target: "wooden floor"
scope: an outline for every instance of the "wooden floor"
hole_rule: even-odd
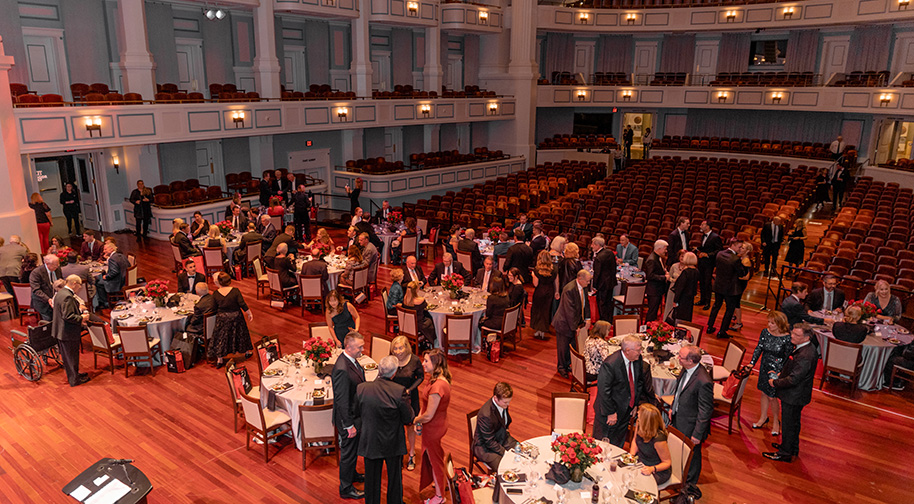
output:
[[[243,433],[234,433],[227,387],[222,371],[203,365],[184,374],[169,374],[161,367],[156,375],[125,378],[121,367],[113,376],[106,370],[92,370],[92,357],[82,356],[81,369],[90,372],[93,381],[76,388],[68,387],[62,370],[54,369],[37,383],[29,383],[16,373],[10,351],[3,349],[0,360],[0,503],[73,502],[59,490],[81,471],[102,457],[129,458],[154,482],[150,503],[339,502],[336,457],[326,456],[309,462],[307,471],[301,471],[301,453],[288,445],[265,465],[260,450],[245,451]],[[773,462],[760,457],[774,439],[765,430],[752,430],[748,425],[759,417],[759,395],[753,376],[747,389],[740,429],[728,436],[725,417],[715,421],[706,448],[700,485],[707,503],[903,503],[912,501],[914,483],[909,456],[914,451],[912,391],[860,393],[851,401],[846,386],[827,384],[824,391],[815,390],[812,404],[805,409],[800,456],[793,464]],[[467,464],[466,412],[479,407],[489,396],[494,382],[504,380],[515,385],[512,434],[520,439],[547,434],[550,426],[550,393],[568,390],[569,382],[556,375],[554,339],[544,342],[532,338],[528,329],[518,350],[495,365],[478,356],[471,364],[452,360],[453,388],[445,450],[452,452],[459,467]],[[238,282],[255,316],[251,329],[254,336],[278,333],[285,348],[296,348],[306,336],[306,323],[323,320],[319,314],[307,314],[302,321],[297,306],[282,313],[255,299],[253,279]],[[148,279],[173,278],[171,252],[165,241],[140,244],[127,235],[116,235],[122,250],[136,252],[139,258],[140,275]],[[744,327],[736,336],[751,352],[765,323],[764,312],[743,308]],[[362,333],[384,332],[379,298],[362,308]],[[431,496],[431,488],[418,493],[418,472],[404,472],[405,502],[414,503]],[[747,300],[757,303],[764,301],[766,284],[757,276],[750,284]],[[711,337],[701,344],[713,355],[722,356],[726,344]],[[18,327],[18,320],[0,322],[3,335]],[[813,223],[810,234],[821,234],[825,227]],[[389,285],[387,270],[382,268],[380,284]],[[704,323],[707,314],[699,309],[695,320]],[[247,362],[256,376],[256,363]]]

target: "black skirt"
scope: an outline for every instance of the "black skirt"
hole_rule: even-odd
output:
[[[253,347],[243,312],[239,311],[217,313],[212,339],[209,343],[208,358],[212,360],[223,358],[227,355],[252,351]]]

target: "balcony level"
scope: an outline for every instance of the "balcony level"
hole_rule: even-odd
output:
[[[449,2],[440,5],[440,27],[448,32],[457,33],[465,33],[484,34],[501,33],[504,26],[504,16],[500,7],[483,5],[471,3],[453,3]]]
[[[402,26],[427,27],[437,27],[439,20],[439,2],[435,0],[370,0],[369,20],[373,22],[392,24]]]
[[[274,0],[274,9],[277,14],[286,13],[317,17],[332,18],[358,18],[360,14],[358,4],[358,0]]]

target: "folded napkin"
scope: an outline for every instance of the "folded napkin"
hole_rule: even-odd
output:
[[[570,479],[570,472],[568,468],[559,463],[553,463],[551,467],[545,476],[545,479],[561,485],[567,483]]]
[[[267,409],[274,411],[276,408],[276,394],[270,387],[265,387],[267,394]]]

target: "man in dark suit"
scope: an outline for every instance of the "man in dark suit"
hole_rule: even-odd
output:
[[[504,265],[504,271],[507,272],[513,267],[518,268],[525,284],[532,281],[530,269],[534,264],[535,258],[533,249],[525,243],[522,228],[515,228],[515,244],[508,248]]]
[[[86,260],[98,261],[101,256],[103,251],[103,244],[97,240],[95,231],[86,229],[83,233],[83,242],[80,248],[79,256]]]
[[[549,243],[548,237],[543,232],[543,224],[538,220],[533,223],[533,235],[530,241],[530,246],[534,254],[534,257],[547,248]]]
[[[387,504],[402,504],[403,493],[402,478],[402,457],[407,453],[403,426],[408,426],[412,423],[414,416],[411,406],[404,398],[406,391],[405,387],[391,381],[399,366],[396,356],[388,355],[379,362],[379,378],[375,381],[358,384],[354,404],[354,412],[363,427],[363,431],[359,436],[358,454],[363,457],[365,468],[365,504],[381,504],[381,487],[382,465],[387,464]]]
[[[67,258],[67,264],[60,267],[59,271],[60,273],[59,277],[65,279],[71,275],[75,275],[79,277],[83,285],[86,285],[86,294],[88,298],[83,300],[87,304],[93,303],[96,295],[96,288],[95,279],[91,273],[88,265],[82,265],[78,263],[78,257],[75,251],[71,250]]]
[[[277,255],[277,251],[280,244],[286,244],[289,253],[293,254],[297,253],[297,244],[294,237],[295,231],[295,226],[290,224],[291,225],[286,225],[282,233],[278,234],[272,242],[272,245],[266,251],[263,258],[264,264],[272,268],[278,268],[275,264],[275,259]]]
[[[843,291],[837,289],[838,283],[838,279],[833,275],[829,274],[824,276],[823,281],[823,287],[815,290],[811,291],[806,301],[806,303],[810,310],[815,311],[823,310],[827,311],[842,310],[845,302],[845,296]]]
[[[646,290],[646,295],[648,304],[647,308],[646,317],[647,322],[655,321],[658,316],[660,306],[668,291],[670,276],[664,264],[667,256],[668,244],[665,240],[657,240],[654,245],[654,250],[643,262],[643,269],[647,283]]]
[[[271,246],[278,233],[272,223],[269,215],[263,214],[260,218],[260,225],[257,230],[262,236],[262,250],[268,250]]]
[[[374,218],[374,222],[377,224],[381,224],[387,222],[388,215],[393,211],[388,200],[382,200],[382,207],[375,213]]]
[[[200,253],[194,246],[188,237],[189,227],[188,223],[181,223],[179,226],[179,230],[171,237],[171,243],[178,247],[181,258],[184,259],[195,256],[200,255]]]
[[[830,182],[832,186],[833,194],[833,205],[836,210],[841,204],[847,187],[851,180],[851,176],[849,170],[840,163],[836,168],[835,172],[832,177]]]
[[[698,499],[702,495],[697,486],[702,464],[702,443],[708,437],[714,405],[713,381],[704,366],[700,365],[701,357],[700,349],[693,345],[685,345],[679,352],[679,359],[683,369],[676,383],[676,387],[671,406],[671,425],[688,437],[694,445],[692,460],[688,473],[684,479],[686,484],[686,492]]]
[[[483,269],[478,270],[473,280],[473,286],[481,289],[484,291],[491,292],[492,282],[495,278],[502,278],[502,273],[494,267],[494,258],[491,256],[486,256],[484,260]]]
[[[698,258],[698,267],[700,275],[699,288],[700,286],[700,299],[699,304],[706,309],[710,309],[711,302],[712,284],[713,273],[717,255],[723,248],[722,240],[719,234],[713,231],[708,221],[704,220],[701,224],[700,229],[702,236],[702,240],[696,251]]]
[[[613,292],[617,282],[616,275],[617,267],[614,253],[605,247],[605,239],[601,237],[594,237],[591,242],[594,260],[593,261],[593,269],[594,275],[592,287],[596,292],[598,312],[600,320],[612,321],[613,313],[612,300]]]
[[[38,312],[42,320],[51,321],[53,316],[53,303],[55,292],[54,287],[54,283],[58,280],[62,279],[59,270],[59,258],[55,255],[49,254],[43,257],[44,264],[32,270],[29,275],[29,282],[31,289],[31,307]]]
[[[297,186],[295,178],[295,174],[288,172],[285,177],[281,179],[280,186],[282,194],[280,195],[283,197],[286,204],[291,204],[292,197],[297,188]]]
[[[108,306],[108,293],[121,291],[124,287],[126,283],[127,271],[129,268],[129,262],[124,254],[118,251],[117,246],[112,242],[106,242],[104,246],[104,251],[106,259],[107,269],[99,284],[98,294],[100,307],[104,308]]]
[[[232,225],[233,229],[241,232],[247,229],[249,221],[242,211],[242,207],[239,205],[234,205],[232,208],[232,214],[226,218]]]
[[[83,312],[74,292],[81,286],[81,279],[75,275],[67,276],[65,286],[53,297],[52,333],[58,341],[61,358],[70,386],[75,387],[90,380],[87,373],[79,373],[79,354],[82,328],[84,323],[89,317],[88,311]]]
[[[364,339],[358,332],[351,332],[345,336],[343,343],[344,351],[337,359],[331,375],[334,399],[332,413],[332,419],[337,429],[340,454],[339,457],[340,497],[346,499],[359,499],[364,497],[364,493],[354,488],[353,482],[364,481],[364,475],[360,475],[356,471],[361,423],[354,410],[354,401],[358,385],[365,382],[365,372],[357,360],[361,356],[364,349]]]
[[[183,263],[184,271],[178,274],[177,279],[177,291],[180,293],[194,293],[196,284],[201,282],[205,284],[206,280],[205,275],[201,274],[196,271],[196,262],[192,259],[186,259]]]
[[[506,451],[513,449],[518,442],[507,432],[512,420],[508,409],[513,397],[513,388],[507,383],[498,381],[493,390],[493,397],[486,401],[478,411],[476,427],[474,437],[473,453],[478,460],[486,464],[492,471],[496,471]]]
[[[271,172],[265,171],[260,182],[259,193],[259,202],[262,207],[268,207],[270,197],[274,194],[272,180]]]
[[[668,268],[679,261],[678,255],[680,250],[688,250],[689,237],[688,232],[690,221],[688,217],[678,217],[676,227],[670,234],[667,240],[669,247],[667,257],[667,262]]]
[[[462,252],[471,254],[471,261],[472,271],[474,274],[482,267],[483,261],[478,245],[475,241],[475,231],[472,229],[467,229],[464,234],[464,238],[457,242],[457,250]]]
[[[416,257],[411,255],[407,258],[403,267],[404,277],[404,282],[409,283],[407,282],[415,281],[419,282],[421,288],[426,283],[427,279],[421,267],[417,262]]]
[[[520,230],[523,234],[523,238],[515,238],[519,241],[528,241],[532,240],[533,236],[533,225],[528,222],[526,214],[522,213],[518,215],[518,221],[515,223],[514,230]]]
[[[774,217],[771,223],[765,224],[761,231],[761,237],[763,260],[763,274],[770,277],[776,275],[778,254],[784,239],[784,228],[779,217]]]
[[[654,403],[654,392],[650,367],[641,357],[641,341],[637,336],[627,335],[622,340],[621,349],[608,356],[601,365],[598,376],[598,391],[594,406],[595,422],[594,420],[593,434],[596,439],[608,438],[613,445],[621,447],[624,443],[632,413],[638,405],[645,402]]]
[[[364,233],[368,234],[369,240],[375,247],[379,250],[383,249],[384,242],[380,238],[375,231],[373,227],[366,219],[354,225],[357,235]]]
[[[186,333],[196,336],[204,336],[205,332],[205,316],[215,316],[217,309],[215,299],[209,292],[206,282],[202,281],[195,285],[194,292],[199,296],[199,300],[194,306],[193,313],[188,319],[185,328]]]
[[[808,308],[804,303],[808,293],[808,286],[802,282],[793,282],[791,286],[791,295],[787,296],[781,303],[781,310],[788,319],[788,323],[792,326],[802,322],[806,322],[812,324],[823,324],[825,319],[811,315]]]
[[[320,248],[315,248],[311,250],[312,259],[303,263],[301,269],[301,275],[308,275],[310,276],[321,275],[322,285],[326,286],[326,283],[329,276],[328,271],[328,265],[324,260],[324,256],[321,256]]]
[[[442,262],[435,265],[435,267],[428,277],[429,283],[431,285],[440,285],[441,279],[444,275],[456,274],[460,275],[464,280],[465,284],[468,285],[470,280],[469,273],[460,263],[453,260],[453,256],[449,253],[443,253]]]
[[[707,334],[714,334],[717,330],[713,327],[722,304],[726,304],[725,310],[720,331],[716,337],[721,338],[729,338],[730,336],[728,332],[735,308],[739,305],[739,288],[738,279],[746,273],[737,252],[741,246],[743,242],[733,239],[728,247],[717,254],[715,265],[716,270],[713,285],[715,300],[708,318]]]
[[[791,343],[796,347],[788,359],[777,377],[768,376],[769,384],[775,388],[776,396],[780,399],[782,411],[782,440],[780,444],[772,442],[772,447],[778,451],[762,453],[767,458],[779,461],[791,462],[799,453],[799,436],[801,428],[801,417],[803,408],[810,403],[818,357],[818,353],[810,341],[816,338],[807,324],[800,324],[791,330]]]
[[[582,269],[577,274],[576,279],[563,287],[560,298],[559,306],[553,318],[553,326],[556,332],[557,352],[557,365],[558,373],[563,377],[567,377],[571,370],[570,365],[570,350],[572,343],[576,341],[575,335],[578,330],[589,329],[591,320],[590,305],[586,292],[586,288],[592,277],[591,273]]]
[[[304,240],[310,242],[311,240],[310,220],[311,202],[312,197],[307,190],[306,186],[303,184],[298,186],[297,190],[293,193],[291,197],[293,209],[293,219],[295,227],[295,238],[300,241]]]
[[[263,236],[256,231],[256,224],[248,222],[246,226],[247,231],[242,235],[238,246],[233,253],[235,262],[235,264],[243,264],[247,259],[247,248],[249,244],[260,241],[262,243]]]

